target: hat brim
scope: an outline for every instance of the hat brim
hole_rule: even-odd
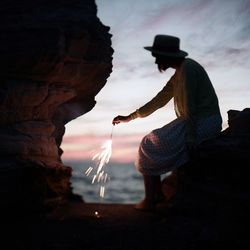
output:
[[[152,54],[154,57],[158,55],[161,56],[169,57],[182,58],[187,56],[188,54],[187,52],[180,50],[176,53],[168,53],[160,51],[154,50],[153,47],[144,47],[144,49],[145,49],[152,52]]]

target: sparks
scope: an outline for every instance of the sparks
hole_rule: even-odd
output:
[[[92,178],[92,185],[96,182],[100,184],[100,189],[99,193],[100,197],[104,198],[105,188],[105,184],[110,178],[108,174],[105,170],[105,167],[108,163],[111,157],[112,153],[112,141],[113,127],[110,138],[110,139],[106,141],[102,144],[100,152],[96,153],[92,158],[92,159],[95,163],[95,167],[89,167],[85,172],[85,176],[89,176],[93,170],[95,170],[94,174]]]
[[[105,191],[105,186],[101,186],[100,189],[100,197],[102,197],[103,199]]]
[[[96,160],[98,161],[98,165],[97,174],[99,174],[102,170],[104,166],[104,165],[108,163],[112,153],[112,139],[108,140],[102,145],[101,150],[101,151],[93,156],[92,160]]]
[[[85,172],[85,175],[88,176],[91,172],[93,169],[93,167],[89,167]]]
[[[100,216],[97,210],[96,212],[95,210],[94,215],[98,218],[100,218]]]

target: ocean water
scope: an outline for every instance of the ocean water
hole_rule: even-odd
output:
[[[64,164],[72,167],[73,171],[71,181],[73,189],[73,193],[81,195],[84,201],[92,203],[110,203],[129,204],[133,204],[139,202],[144,196],[144,189],[143,178],[141,174],[136,170],[133,163],[129,164],[109,163],[105,166],[105,170],[108,174],[110,176],[110,180],[105,184],[105,189],[104,198],[100,197],[99,193],[100,185],[97,183],[92,184],[92,179],[93,175],[87,176],[85,175],[85,171],[91,166],[93,166],[93,162],[67,161],[66,163],[64,160]]]

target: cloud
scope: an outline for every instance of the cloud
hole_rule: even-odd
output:
[[[115,51],[115,57],[118,65],[114,69],[116,78],[119,82],[119,77],[130,80],[144,68],[146,73],[146,70],[153,66],[149,64],[148,54],[141,51],[143,46],[152,44],[155,33],[166,33],[179,36],[181,39],[181,45],[184,50],[188,51],[191,57],[201,58],[203,65],[209,65],[220,66],[226,60],[221,60],[223,56],[227,56],[232,50],[240,49],[245,52],[244,60],[249,54],[247,50],[250,46],[249,42],[250,38],[250,24],[249,13],[250,9],[248,1],[241,0],[237,1],[227,0],[218,1],[214,0],[210,1],[203,0],[197,1],[185,1],[181,0],[173,1],[161,1],[115,1],[113,9],[116,14],[111,14],[109,21],[112,29],[112,24],[115,26],[113,30],[114,34],[113,38]],[[211,61],[214,57],[219,63]],[[138,64],[144,62],[143,68]],[[102,0],[101,6],[105,6]],[[239,56],[244,56],[242,52]]]
[[[96,97],[97,104],[90,112],[68,124],[65,137],[63,142],[64,158],[90,159],[93,150],[98,149],[102,142],[108,138],[112,127],[111,122],[114,116],[120,114],[128,114],[141,106],[151,99],[163,86],[174,72],[169,70],[163,74],[159,74],[154,63],[154,59],[149,52],[144,50],[143,46],[152,45],[155,34],[162,33],[175,35],[181,37],[181,48],[189,53],[190,57],[198,60],[208,72],[217,91],[224,121],[227,121],[227,110],[232,109],[242,109],[248,106],[249,87],[250,45],[250,2],[243,0],[213,0],[209,1],[205,0],[136,0],[111,0],[107,1],[97,0],[98,14],[104,25],[111,26],[112,40],[112,45],[114,49],[113,71],[105,86]],[[136,156],[139,142],[143,135],[152,129],[162,126],[174,118],[172,103],[144,120],[136,120],[132,124],[119,126],[115,131],[113,143],[114,151],[111,159],[118,161],[133,161]]]
[[[206,1],[210,4],[208,5],[201,12],[197,14],[193,13],[194,18],[193,18],[187,22],[188,27],[192,27],[187,34],[187,44],[191,51],[197,50],[197,55],[204,57],[209,54],[223,51],[230,52],[235,49],[245,49],[249,48],[250,32],[249,27],[249,8],[243,10],[243,8],[245,1],[231,1],[227,2],[223,1]],[[212,16],[214,18],[209,18]]]

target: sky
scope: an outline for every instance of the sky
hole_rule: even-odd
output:
[[[147,46],[152,46],[155,34],[166,34],[180,37],[180,48],[188,53],[189,57],[199,62],[206,70],[212,82],[218,97],[223,121],[223,129],[227,128],[227,111],[231,109],[242,110],[250,106],[250,17],[250,0],[244,0],[144,0],[96,0],[98,10],[97,14],[103,24],[110,27],[110,32],[112,36],[112,46],[114,50],[113,59],[113,71],[108,79],[106,84],[96,97],[97,104],[90,112],[72,121],[66,125],[66,132],[61,146],[64,151],[63,160],[91,160],[93,154],[100,151],[100,147],[105,140],[109,139],[112,131],[113,147],[112,162],[129,163],[134,161],[137,155],[139,143],[144,136],[155,128],[159,128],[176,118],[172,100],[165,106],[147,117],[134,120],[129,123],[124,123],[117,125],[113,128],[112,121],[116,115],[128,115],[149,101],[159,92],[174,73],[172,68],[163,73],[159,72],[150,53],[142,47]]]

